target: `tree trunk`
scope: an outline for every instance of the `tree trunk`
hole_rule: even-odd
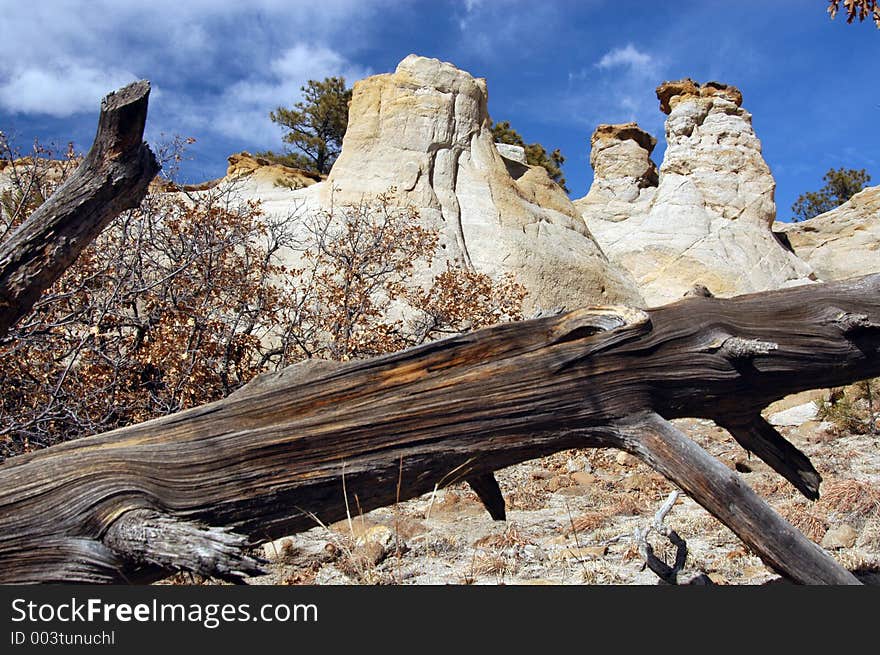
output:
[[[160,167],[149,148],[142,140],[145,124],[150,86],[148,81],[139,81],[105,97],[102,102],[97,133],[90,151],[72,176],[7,239],[0,246],[0,340],[15,322],[29,312],[44,290],[50,287],[75,260],[83,249],[121,212],[139,205]]]
[[[173,415],[13,458],[0,466],[0,582],[118,582],[144,580],[176,567],[238,580],[260,568],[244,547],[346,517],[343,487],[364,511],[408,499],[460,480],[469,480],[495,516],[503,516],[503,500],[488,476],[500,468],[570,448],[611,447],[629,450],[672,480],[729,527],[781,575],[802,583],[855,583],[854,577],[775,513],[741,479],[666,422],[679,416],[713,419],[809,497],[817,498],[820,478],[806,457],[759,418],[762,407],[786,395],[808,389],[841,385],[880,374],[880,274],[842,282],[813,285],[728,299],[692,298],[646,311],[612,307],[584,309],[558,316],[496,326],[375,359],[345,363],[307,362],[261,377],[228,398]]]

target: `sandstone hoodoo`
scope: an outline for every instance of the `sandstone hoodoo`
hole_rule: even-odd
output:
[[[658,183],[658,170],[650,156],[657,142],[656,138],[643,130],[635,123],[612,125],[601,123],[592,134],[590,162],[594,172],[594,181],[587,196],[575,202],[575,206],[581,211],[586,220],[600,219],[615,222],[624,220],[638,213],[646,213],[655,194]]]
[[[608,256],[633,274],[648,304],[661,304],[678,299],[696,285],[703,285],[716,295],[725,296],[807,283],[815,277],[810,267],[785,248],[770,230],[775,216],[775,182],[761,152],[761,145],[752,127],[750,114],[742,107],[742,94],[733,86],[712,82],[701,85],[689,79],[663,83],[656,89],[662,111],[668,114],[665,127],[667,147],[658,176],[654,177],[650,154],[653,148],[652,138],[633,124],[599,127],[592,139],[591,163],[596,175],[589,194],[576,203],[590,229]]]
[[[776,223],[773,228],[786,238],[796,254],[812,266],[822,280],[836,280],[880,271],[880,186],[865,189],[837,208],[806,221],[798,223]]]
[[[630,275],[607,259],[584,224],[580,214],[563,191],[549,179],[544,168],[524,165],[513,151],[505,150],[503,157],[493,141],[487,107],[487,82],[438,60],[410,55],[400,63],[394,73],[374,76],[355,83],[348,126],[341,153],[325,183],[320,186],[320,203],[326,207],[331,202],[355,202],[393,189],[395,202],[416,207],[426,225],[440,232],[444,256],[476,271],[496,276],[510,272],[530,291],[527,302],[532,308],[602,303],[643,304]]]

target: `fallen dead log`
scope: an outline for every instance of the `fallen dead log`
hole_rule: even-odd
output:
[[[150,89],[149,81],[138,81],[106,96],[102,102],[97,131],[92,147],[78,168],[0,247],[0,340],[15,322],[29,312],[44,290],[51,286],[114,217],[123,211],[138,206],[146,194],[150,182],[161,169],[148,146],[142,142]]]
[[[668,422],[679,417],[707,418],[729,427],[734,437],[811,498],[818,498],[820,477],[807,458],[760,418],[760,409],[783,396],[808,389],[837,386],[880,374],[880,275],[725,299],[697,297],[654,309],[596,308],[489,328],[379,358],[345,363],[311,362],[260,377],[227,399],[173,415],[13,458],[0,466],[0,583],[140,581],[178,567],[235,580],[260,570],[245,547],[341,519],[347,515],[343,491],[365,511],[411,498],[459,480],[470,480],[495,516],[503,514],[503,501],[492,471],[569,448],[608,447],[626,449],[661,472],[722,521],[781,575],[800,583],[856,583],[856,578],[779,516],[732,471],[717,461]]]

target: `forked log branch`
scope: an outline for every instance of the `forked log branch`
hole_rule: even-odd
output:
[[[161,169],[149,147],[142,141],[147,111],[150,83],[144,80],[129,85],[105,97],[102,102],[96,137],[89,152],[75,171],[0,247],[0,339],[5,337],[10,327],[21,317],[28,314],[44,290],[50,287],[111,220],[124,210],[137,207],[147,193],[149,183]]]
[[[646,311],[612,307],[577,310],[566,314],[493,327],[375,359],[338,364],[306,363],[258,379],[227,399],[162,418],[13,458],[0,467],[0,582],[119,582],[143,580],[164,570],[186,568],[236,579],[252,573],[259,565],[239,549],[346,517],[343,487],[364,511],[414,497],[456,481],[470,481],[496,517],[503,513],[503,500],[491,473],[503,467],[570,448],[609,447],[627,449],[661,472],[729,527],[779,574],[801,583],[854,583],[858,580],[773,511],[739,478],[668,422],[681,417],[707,418],[730,428],[737,440],[814,499],[821,480],[807,457],[759,419],[761,408],[786,395],[808,389],[841,385],[880,374],[880,274],[856,279],[723,299],[696,297]]]

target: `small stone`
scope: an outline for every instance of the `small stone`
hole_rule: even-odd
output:
[[[571,485],[573,486],[562,487],[555,492],[556,495],[566,497],[574,497],[581,496],[588,492],[587,488],[576,484]]]
[[[815,419],[817,415],[817,405],[813,402],[808,402],[770,415],[768,421],[771,425],[778,426],[787,426],[796,427]]]
[[[595,483],[596,477],[592,473],[580,471],[571,474],[570,477],[573,483],[580,486],[589,486]]]
[[[547,481],[545,485],[545,490],[550,492],[554,492],[567,485],[564,484],[561,476],[556,476]]]
[[[376,525],[365,532],[363,536],[358,541],[358,545],[375,543],[386,549],[393,548],[396,542],[396,537],[393,530],[387,526],[383,525]]]
[[[284,538],[267,543],[262,546],[263,554],[266,559],[279,561],[280,562],[288,561],[294,558],[297,550],[293,542],[290,538]]]
[[[375,566],[385,559],[388,554],[388,550],[381,544],[376,542],[368,542],[358,546],[353,553],[354,559],[368,566]]]
[[[547,554],[541,547],[533,544],[528,544],[523,547],[523,554],[526,559],[538,561],[543,561],[547,560]]]
[[[821,547],[829,549],[833,549],[850,548],[854,545],[858,535],[854,528],[846,523],[830,529],[826,533],[821,542]]]
[[[620,451],[616,457],[617,464],[621,466],[627,466],[633,463],[633,457],[628,453],[624,451]]]

